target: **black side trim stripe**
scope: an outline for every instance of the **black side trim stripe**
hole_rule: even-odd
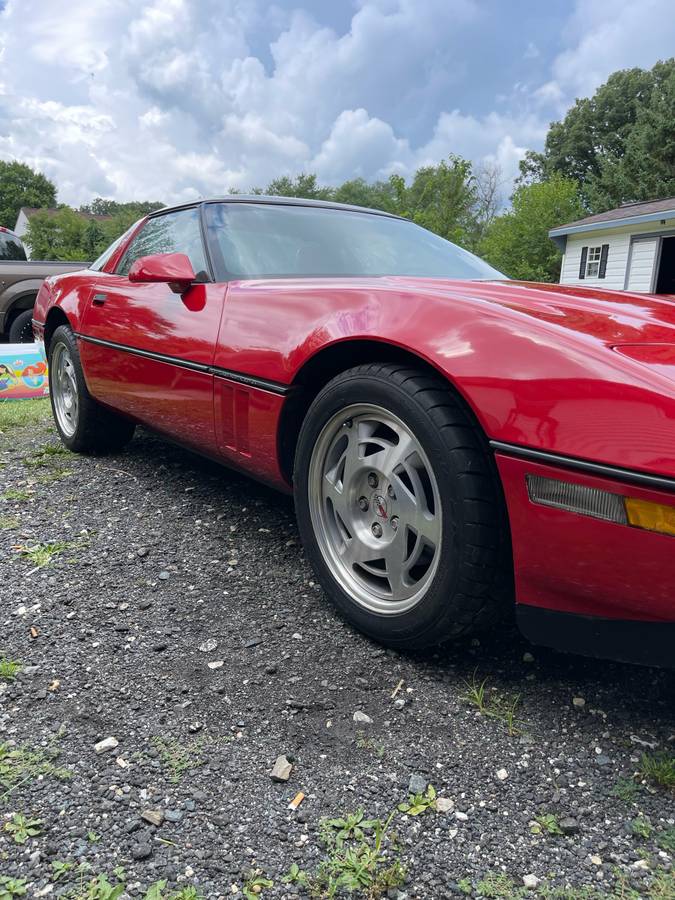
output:
[[[77,333],[76,337],[80,340],[146,358],[222,378],[283,396],[291,390],[290,386],[269,380],[218,367],[210,366],[170,355],[161,354]]]
[[[653,488],[675,492],[675,479],[662,476],[652,475],[634,470],[597,463],[546,451],[538,450],[514,444],[491,440],[490,444],[493,450],[512,456],[541,463],[550,464],[590,474]]]

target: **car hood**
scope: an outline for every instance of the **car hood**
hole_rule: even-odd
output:
[[[646,344],[675,344],[675,298],[606,290],[512,281],[460,281],[412,278],[396,278],[399,287],[405,284],[412,292],[440,294],[457,299],[481,301],[510,310],[520,315],[593,340],[608,346]]]

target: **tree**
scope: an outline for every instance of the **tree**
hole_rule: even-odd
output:
[[[272,181],[265,190],[264,194],[311,199],[332,199],[333,188],[318,186],[316,174],[301,173],[293,178],[283,176]],[[254,193],[261,191],[254,189]]]
[[[672,114],[672,93],[669,101],[675,67],[675,58],[658,63],[650,70],[635,68],[617,71],[589,98],[577,99],[562,121],[551,123],[542,154],[530,150],[520,164],[520,184],[545,180],[555,175],[578,180],[583,200],[591,211],[597,212],[616,206],[625,201],[672,193],[673,143],[675,139],[675,120]],[[647,172],[659,168],[660,175],[647,178]],[[629,156],[626,166],[621,162]]]
[[[416,171],[410,186],[406,188],[400,199],[406,208],[402,213],[418,224],[455,243],[465,243],[472,227],[472,212],[476,199],[475,185],[471,170],[471,163],[457,156],[451,155],[447,161],[441,161],[437,166],[425,166]]]
[[[83,244],[83,240],[87,226],[87,220],[67,206],[61,206],[57,212],[42,210],[34,214],[29,220],[25,240],[31,250],[31,255],[34,259],[57,260],[89,260]]]
[[[0,161],[0,225],[14,230],[19,211],[22,206],[31,207],[54,207],[56,203],[56,187],[45,175],[32,169],[28,165],[15,161]]]
[[[478,248],[479,254],[499,270],[511,277],[524,280],[556,282],[559,278],[561,254],[547,233],[551,228],[583,217],[586,213],[580,197],[577,182],[555,174],[549,181],[519,186],[512,197],[512,209],[493,220]]]

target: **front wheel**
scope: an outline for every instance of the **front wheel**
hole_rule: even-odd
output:
[[[54,418],[61,440],[68,449],[79,453],[111,452],[121,449],[132,438],[135,428],[134,424],[102,406],[90,394],[84,378],[76,339],[70,327],[62,325],[55,330],[49,345],[49,382],[51,403]]]
[[[443,380],[406,367],[389,364],[373,364],[352,369],[335,378],[321,391],[308,411],[298,442],[294,477],[298,522],[303,543],[325,591],[345,617],[368,635],[392,646],[422,648],[464,634],[498,619],[510,603],[509,540],[503,501],[490,457],[473,422]]]

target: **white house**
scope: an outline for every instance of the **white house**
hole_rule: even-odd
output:
[[[560,283],[601,287],[610,289],[675,295],[675,197],[652,201],[635,202],[552,229],[549,234],[563,252]]]

